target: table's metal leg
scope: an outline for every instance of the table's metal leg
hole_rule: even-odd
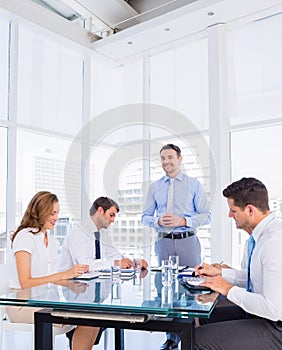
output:
[[[34,328],[35,326],[34,334],[35,350],[52,350],[53,348],[52,326],[52,323],[42,321],[41,317],[36,317],[36,312],[35,314],[35,323]]]
[[[115,336],[115,350],[124,350],[124,329],[115,328],[114,330]]]
[[[108,340],[109,336],[109,329],[105,329],[103,333],[104,333],[104,350],[108,350],[109,348],[109,338]]]
[[[181,350],[194,350],[194,340],[195,322],[193,322],[189,324],[188,323],[185,330],[183,332],[182,330],[181,339]]]

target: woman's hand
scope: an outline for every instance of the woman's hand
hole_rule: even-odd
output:
[[[80,276],[80,275],[84,273],[89,272],[89,265],[82,264],[78,264],[76,265],[75,265],[64,273],[64,279],[69,279]]]

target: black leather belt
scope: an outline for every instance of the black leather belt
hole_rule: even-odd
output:
[[[195,235],[195,232],[193,231],[187,231],[185,232],[173,233],[159,232],[158,234],[160,238],[179,239],[185,239],[183,238],[189,237]]]

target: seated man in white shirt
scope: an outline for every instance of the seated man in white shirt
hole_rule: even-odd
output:
[[[60,265],[60,269],[63,270],[77,264],[78,261],[89,266],[89,271],[95,271],[109,268],[114,265],[120,265],[120,267],[124,269],[132,267],[132,261],[127,258],[123,258],[119,251],[114,247],[106,230],[115,219],[116,215],[119,211],[119,206],[115,201],[107,197],[99,197],[93,203],[89,211],[90,216],[88,220],[73,227],[65,238],[62,248]],[[148,263],[143,258],[141,261],[141,267],[146,270]],[[97,252],[96,242],[97,232],[99,232],[99,252]],[[99,342],[99,337],[98,335],[95,345]],[[67,337],[71,337],[70,333]]]
[[[113,245],[106,229],[114,222],[116,216],[119,211],[119,205],[113,200],[106,197],[100,197],[94,201],[89,211],[90,216],[88,220],[73,227],[65,238],[62,248],[60,268],[63,270],[66,266],[71,267],[76,264],[77,261],[84,262],[83,264],[89,265],[89,271],[95,271],[103,269],[108,269],[114,265],[120,265],[123,269],[132,267],[132,261],[127,258],[123,258],[119,251]],[[96,258],[95,239],[95,232],[100,232],[100,256]],[[145,260],[142,260],[142,268],[147,268],[148,264]]]
[[[216,308],[207,324],[196,328],[195,337],[195,350],[225,350],[246,349],[250,350],[269,349],[282,349],[282,305],[279,297],[282,286],[282,221],[275,218],[274,213],[270,212],[268,201],[268,194],[265,185],[255,178],[244,178],[231,184],[222,193],[227,199],[229,210],[229,217],[234,218],[237,228],[245,230],[250,235],[248,261],[247,268],[239,270],[204,264],[195,268],[196,275],[208,278],[201,285],[208,287],[226,297],[229,303],[228,307]]]

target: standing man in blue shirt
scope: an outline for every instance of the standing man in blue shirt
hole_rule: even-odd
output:
[[[180,166],[183,158],[179,147],[173,144],[167,144],[162,147],[160,151],[161,163],[165,173],[163,177],[151,185],[148,192],[142,217],[142,223],[147,226],[155,228],[158,233],[158,238],[155,244],[155,248],[159,264],[170,255],[179,255],[179,265],[193,267],[201,263],[201,248],[199,240],[196,234],[196,230],[199,226],[209,224],[210,222],[210,214],[209,207],[203,187],[199,181],[186,175],[181,171]],[[167,350],[178,349],[178,343],[180,339],[179,334],[167,334],[167,341],[162,345],[161,350]]]

